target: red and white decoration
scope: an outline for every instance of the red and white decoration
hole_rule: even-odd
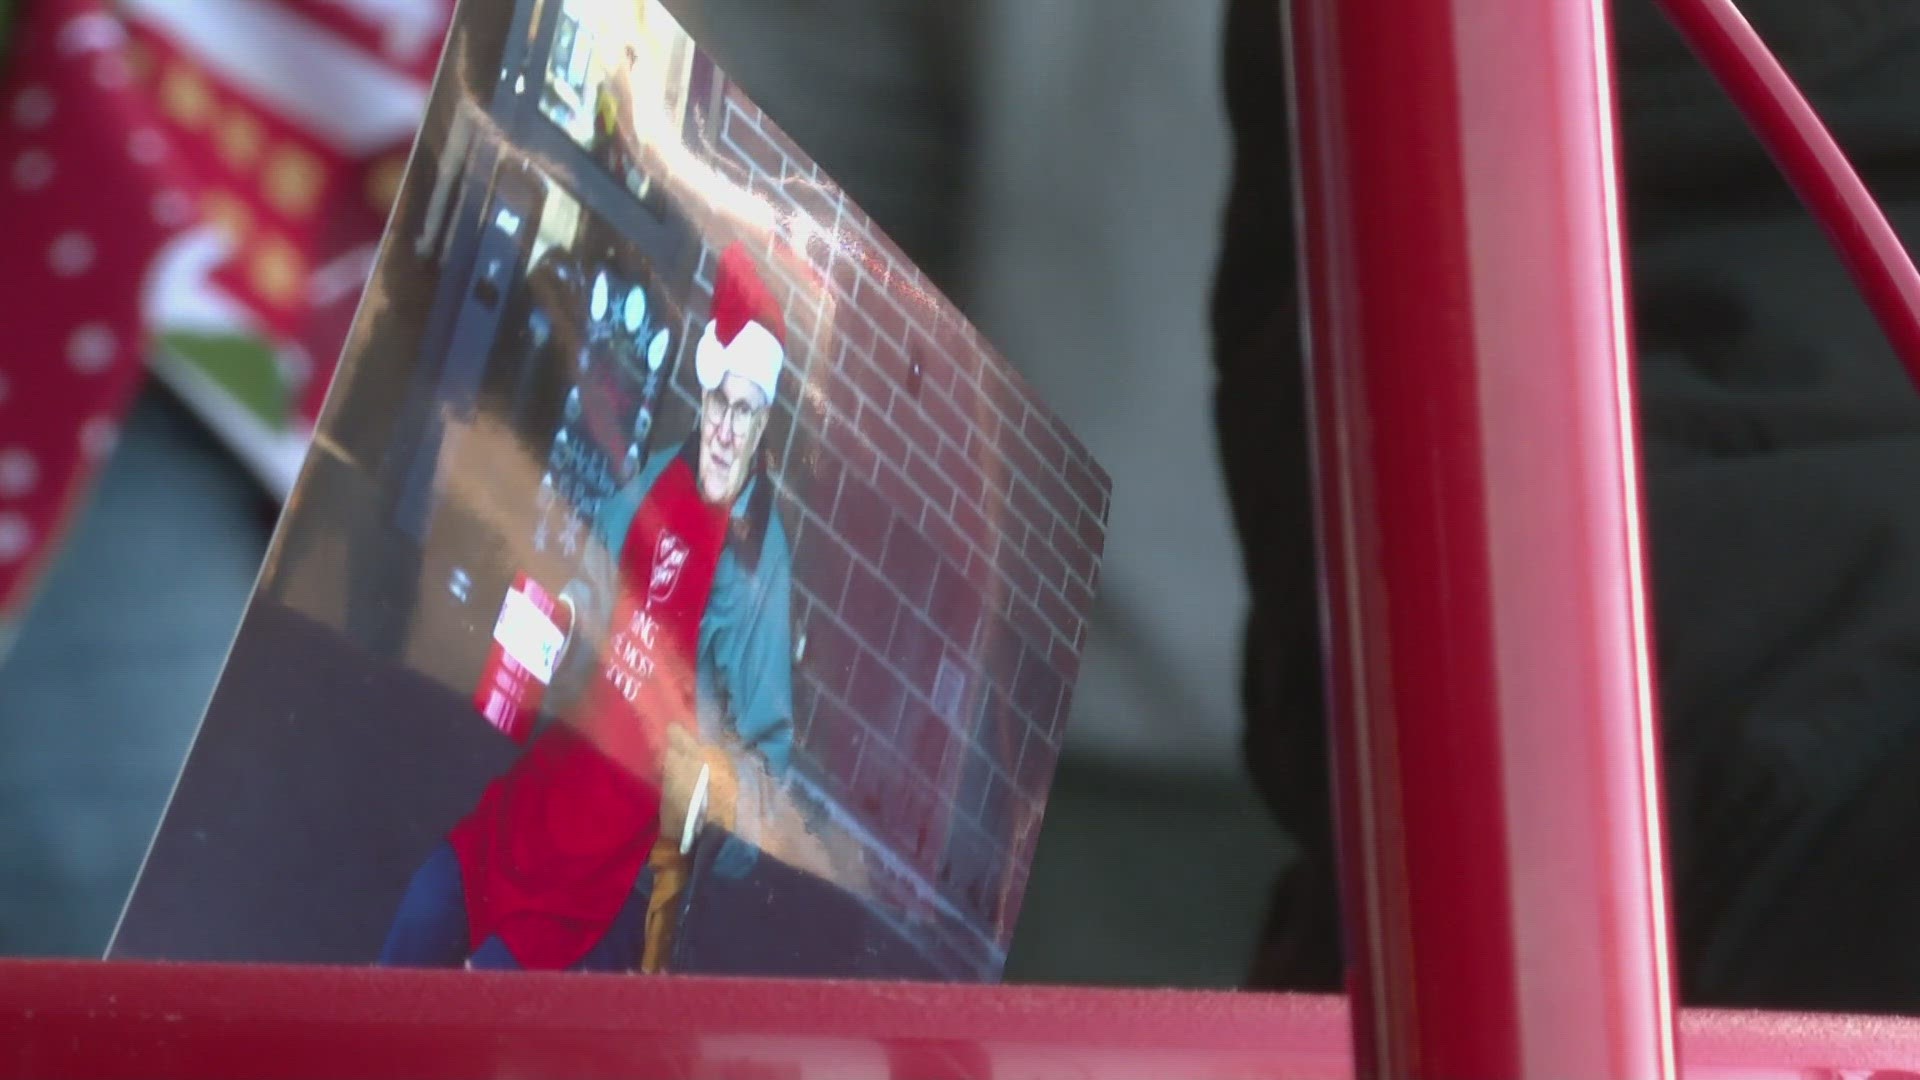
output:
[[[785,330],[779,304],[759,274],[749,251],[735,243],[721,253],[716,273],[711,318],[696,349],[696,375],[703,390],[714,390],[728,374],[739,375],[760,389],[769,403],[775,399],[785,355],[784,340]]]
[[[298,372],[292,459],[320,405],[420,114],[453,4],[444,0],[24,0],[0,72],[0,265],[8,295],[8,343],[0,352],[0,646],[107,451],[140,383],[157,332],[188,329],[251,333],[272,344],[286,370]],[[183,391],[204,415],[222,412],[218,388],[207,383]],[[222,431],[277,494],[285,493],[244,437]]]

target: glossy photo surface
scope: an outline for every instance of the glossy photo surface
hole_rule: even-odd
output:
[[[111,947],[110,957],[499,969],[995,980],[1015,926],[1091,614],[1111,485],[1080,443],[879,230],[716,68],[654,0],[464,4],[341,369],[227,666]]]

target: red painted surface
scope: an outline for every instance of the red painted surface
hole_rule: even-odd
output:
[[[1395,1077],[1656,1077],[1672,1075],[1667,933],[1639,533],[1628,341],[1625,329],[1601,0],[1305,0],[1293,5],[1293,47],[1315,437],[1336,766],[1357,1045],[1364,1075]]]
[[[284,1080],[297,1077],[526,1078],[602,1076],[656,1080],[783,1077],[809,1080],[1338,1080],[1351,1075],[1345,1005],[1339,998],[1206,993],[445,973],[343,969],[16,963],[0,964],[0,1077]],[[1878,1070],[1920,1069],[1920,1020],[1697,1012],[1683,1018],[1682,1043],[1688,1080],[1863,1080]]]
[[[1660,0],[1668,16],[1734,100],[1783,171],[1830,236],[1863,295],[1911,375],[1920,383],[1920,273],[1863,182],[1813,109],[1732,0]]]

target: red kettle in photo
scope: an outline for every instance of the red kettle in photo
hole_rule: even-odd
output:
[[[535,731],[542,704],[570,636],[574,613],[571,602],[546,590],[526,573],[521,571],[504,597],[493,631],[493,640],[474,698],[474,707],[491,725],[523,746]]]

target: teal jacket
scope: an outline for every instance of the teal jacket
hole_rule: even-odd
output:
[[[700,734],[707,743],[728,750],[741,781],[735,833],[751,841],[790,765],[793,745],[791,590],[791,547],[773,501],[772,481],[764,473],[754,476],[735,502],[727,545],[718,562],[708,604],[701,621],[697,657],[697,705]],[[692,455],[691,442],[676,452],[657,452],[635,479],[603,502],[578,576],[561,593],[575,605],[575,638],[566,663],[566,694],[578,691],[595,669],[619,584],[618,568],[626,535],[643,500],[671,461]],[[754,860],[753,848],[731,841],[721,852],[721,869],[742,875]]]

